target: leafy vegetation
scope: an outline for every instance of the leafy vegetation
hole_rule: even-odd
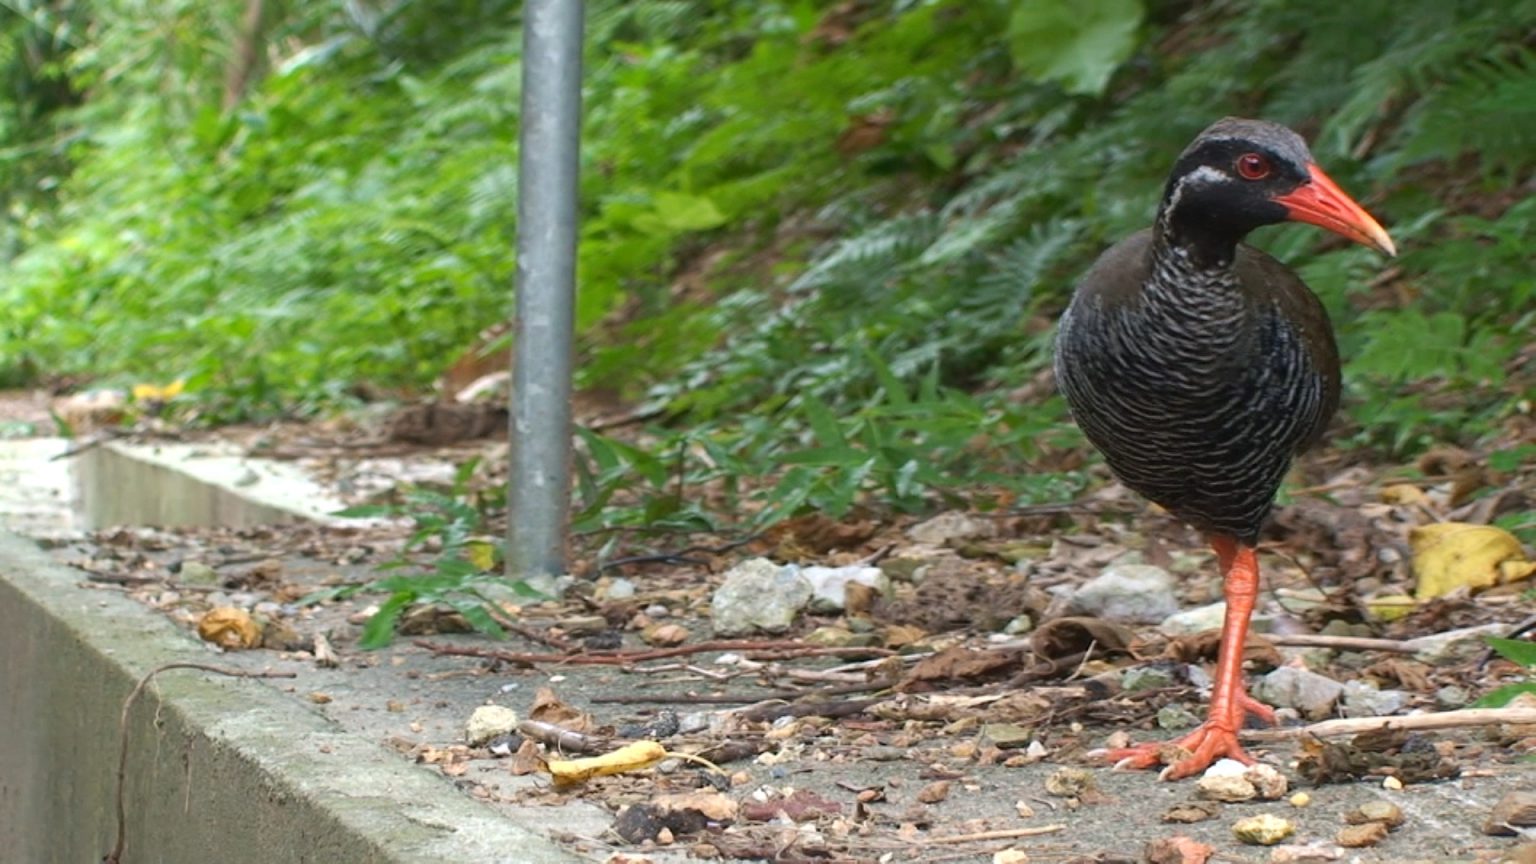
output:
[[[1530,670],[1536,669],[1536,643],[1515,639],[1492,637],[1485,637],[1490,647],[1500,656],[1526,670],[1528,679]],[[1485,708],[1494,708],[1503,707],[1516,698],[1525,694],[1536,694],[1536,680],[1525,680],[1501,686],[1478,699],[1472,707]]]
[[[1269,116],[1305,131],[1331,174],[1383,216],[1405,253],[1391,265],[1309,229],[1272,230],[1255,239],[1299,267],[1333,313],[1348,360],[1345,444],[1403,457],[1443,441],[1478,445],[1530,410],[1527,339],[1536,311],[1531,180],[1536,157],[1536,1],[1460,0],[1406,7],[1386,0],[1116,0],[1085,16],[1071,0],[591,0],[588,14],[580,310],[582,384],[647,404],[661,418],[639,437],[583,436],[580,530],[753,530],[806,507],[839,514],[865,503],[910,512],[944,501],[981,508],[1067,496],[1085,483],[1064,453],[1077,440],[1046,380],[1052,324],[1076,275],[1102,247],[1149,221],[1172,154],[1222,113]],[[0,16],[0,65],[12,85],[0,102],[4,224],[0,377],[12,383],[68,374],[108,381],[184,378],[198,417],[212,421],[328,411],[368,392],[421,393],[478,331],[506,316],[513,266],[520,4],[509,0],[286,4],[253,23],[249,7],[182,0],[17,0]]]

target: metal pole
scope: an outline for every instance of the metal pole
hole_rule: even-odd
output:
[[[570,502],[571,392],[581,100],[583,0],[526,0],[524,12],[518,218],[512,409],[510,420],[510,474],[507,573],[513,579],[534,577],[538,583],[565,572],[565,550]]]

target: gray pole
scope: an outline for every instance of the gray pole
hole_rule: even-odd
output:
[[[510,578],[533,578],[549,587],[548,577],[564,573],[570,494],[571,397],[581,99],[581,65],[583,41],[583,0],[527,0],[524,10],[517,253],[512,401],[507,572]]]

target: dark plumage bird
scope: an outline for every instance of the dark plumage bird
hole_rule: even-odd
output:
[[[1179,755],[1163,773],[1169,779],[1192,775],[1222,756],[1252,762],[1236,740],[1246,713],[1273,723],[1274,711],[1247,696],[1241,680],[1242,651],[1259,581],[1254,546],[1293,456],[1320,439],[1339,400],[1339,357],[1326,311],[1304,283],[1284,264],[1241,241],[1252,229],[1289,220],[1314,224],[1393,256],[1393,243],[1383,228],[1318,168],[1302,138],[1285,126],[1229,117],[1210,126],[1187,147],[1174,165],[1153,227],[1130,236],[1106,251],[1083,277],[1060,324],[1056,350],[1056,377],[1077,423],[1123,483],[1207,534],[1224,575],[1227,606],[1209,715],[1202,727],[1177,742]],[[1158,744],[1110,751],[1120,767],[1153,767],[1168,750]]]

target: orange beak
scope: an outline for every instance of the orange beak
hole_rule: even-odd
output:
[[[1289,219],[1319,226],[1356,242],[1376,249],[1390,256],[1395,256],[1395,245],[1384,228],[1317,166],[1313,164],[1307,167],[1312,180],[1291,192],[1273,199],[1287,209]]]

